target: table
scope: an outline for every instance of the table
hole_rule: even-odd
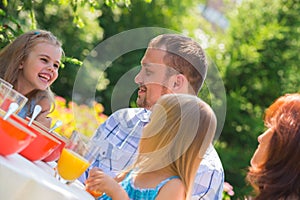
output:
[[[52,167],[57,163],[53,162],[49,163],[45,163],[41,161],[32,162],[28,160],[22,156],[18,154],[14,154],[6,157],[0,155],[0,199],[3,200],[61,200],[94,200],[93,196],[86,192],[80,182],[76,181],[70,185],[63,184],[54,177],[55,172]]]

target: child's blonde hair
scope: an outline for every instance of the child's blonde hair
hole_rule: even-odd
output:
[[[201,161],[214,136],[216,128],[216,118],[214,113],[210,106],[194,95],[182,94],[166,94],[161,97],[153,107],[153,111],[151,115],[149,124],[145,126],[139,146],[139,153],[136,162],[132,167],[141,173],[149,172],[161,169],[166,169],[181,178],[186,188],[187,198],[191,196],[193,182],[198,168]]]
[[[34,30],[25,33],[16,38],[13,42],[1,50],[0,55],[0,77],[9,82],[13,85],[16,85],[19,69],[21,63],[27,60],[29,54],[36,45],[40,43],[47,43],[56,46],[61,49],[62,56],[64,53],[61,42],[54,36],[51,32],[43,30]],[[33,91],[28,94],[24,94],[30,99],[33,98],[37,99],[37,101],[43,98],[49,98],[54,106],[54,96],[49,87],[46,91],[36,90]],[[30,100],[28,104],[30,107]]]

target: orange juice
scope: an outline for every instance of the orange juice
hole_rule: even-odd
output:
[[[58,161],[57,167],[59,175],[64,179],[70,181],[72,181],[80,177],[87,168],[89,167],[90,163],[81,156],[78,154],[70,150],[64,148]]]
[[[90,193],[92,196],[96,198],[101,196],[104,194],[102,192],[92,191],[88,189],[85,190]]]

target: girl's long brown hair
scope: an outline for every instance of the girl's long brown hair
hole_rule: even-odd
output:
[[[0,51],[0,77],[15,86],[17,82],[17,79],[19,71],[19,67],[22,62],[26,61],[29,54],[36,45],[42,42],[45,42],[56,46],[61,49],[62,55],[65,55],[62,48],[62,44],[58,40],[51,32],[43,30],[34,30],[25,33],[16,38],[12,43],[8,45]],[[51,101],[54,106],[54,95],[49,87],[46,91],[36,90],[32,91],[28,94],[24,94],[29,100],[27,104],[30,108],[31,104],[30,101],[34,98],[37,102],[43,98],[47,98]]]

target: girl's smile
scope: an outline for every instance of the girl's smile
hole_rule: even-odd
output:
[[[26,60],[22,62],[19,68],[18,80],[16,88],[23,94],[27,94],[33,90],[37,89],[42,90],[46,89],[57,79],[58,75],[58,70],[60,65],[60,61],[62,53],[60,48],[49,43],[43,42],[44,43],[37,44],[32,50],[29,54]]]

